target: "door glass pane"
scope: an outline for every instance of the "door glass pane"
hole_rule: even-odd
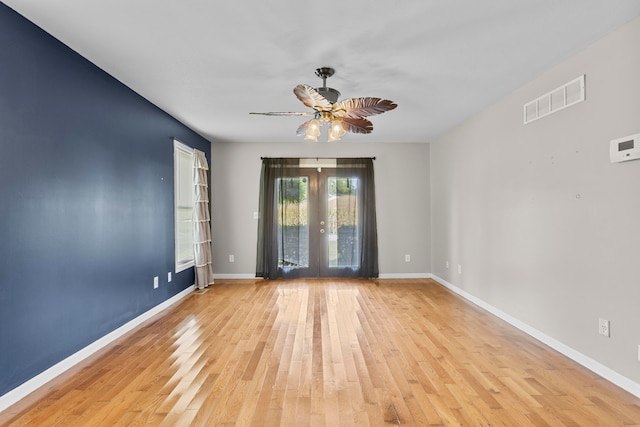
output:
[[[326,233],[328,267],[359,267],[359,243],[358,204],[358,178],[345,178],[329,177],[327,184],[327,213],[328,217]]]
[[[278,178],[276,184],[276,196],[278,213],[278,265],[284,268],[288,267],[297,268],[309,266],[309,232],[308,209],[309,179],[305,177],[290,177],[286,178]]]

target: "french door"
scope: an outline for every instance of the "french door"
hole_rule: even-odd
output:
[[[344,277],[355,276],[360,269],[361,233],[362,195],[360,191],[360,178],[356,176],[337,176],[335,168],[298,168],[294,175],[276,178],[275,200],[277,200],[277,229],[278,267],[284,277]]]

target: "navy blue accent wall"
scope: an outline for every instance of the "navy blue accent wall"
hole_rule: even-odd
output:
[[[192,269],[174,275],[174,280],[167,284],[167,272],[174,270],[173,186],[173,137],[210,155],[210,143],[202,138],[0,2],[0,396],[193,284],[194,276]],[[160,277],[160,289],[153,290],[153,276]]]

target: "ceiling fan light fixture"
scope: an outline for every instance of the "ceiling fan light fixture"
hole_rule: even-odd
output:
[[[320,134],[320,124],[318,120],[316,119],[312,119],[309,123],[308,128],[307,126],[305,137],[304,139],[310,141],[317,142],[317,138]]]
[[[340,120],[335,120],[331,122],[331,125],[328,132],[328,142],[332,142],[339,141],[341,138],[346,132],[344,129]]]
[[[328,142],[336,142],[341,140],[341,138],[339,137],[335,137],[331,132],[328,137],[327,143]]]

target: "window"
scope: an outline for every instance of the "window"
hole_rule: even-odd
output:
[[[194,265],[193,236],[193,211],[194,207],[193,198],[194,187],[193,182],[193,150],[189,147],[174,139],[174,207],[175,229],[175,271],[179,272],[191,267]]]

